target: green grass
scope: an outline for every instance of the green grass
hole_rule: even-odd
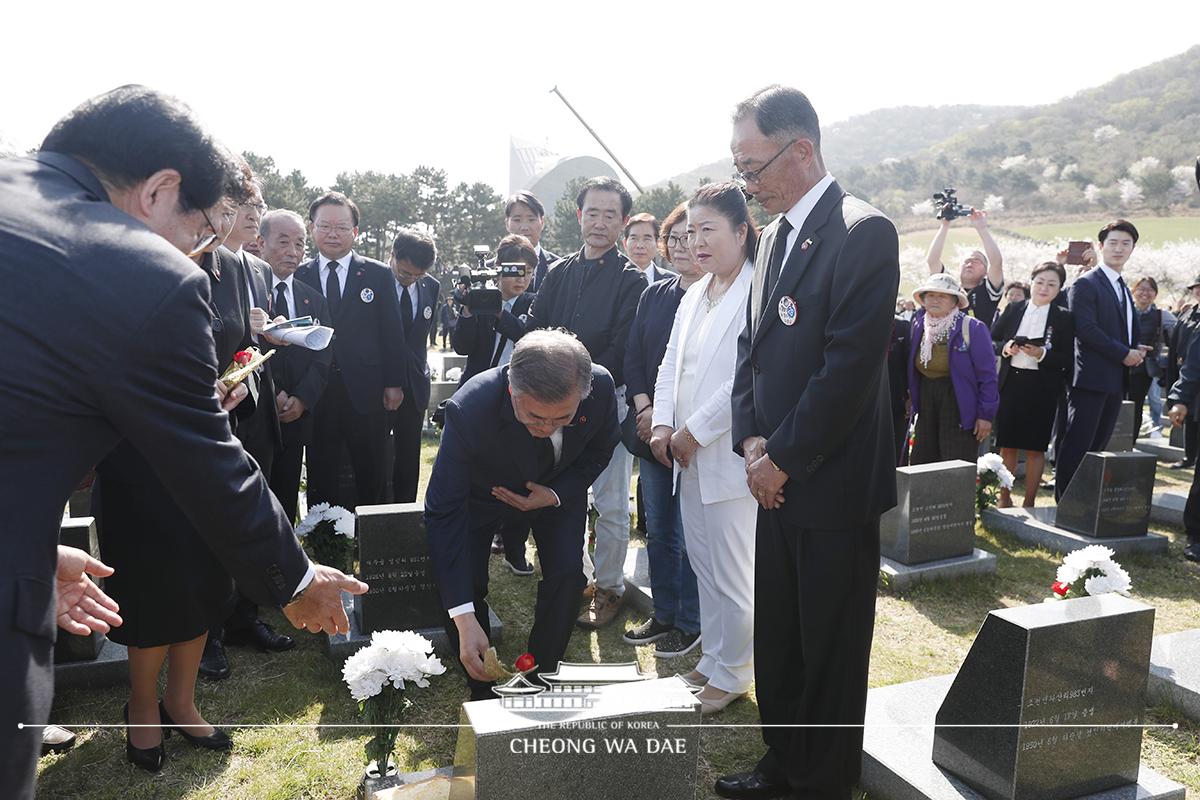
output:
[[[161,776],[151,776],[124,762],[122,729],[79,730],[81,742],[70,753],[41,759],[38,797],[131,800],[154,798],[290,800],[301,798],[348,800],[354,796],[363,764],[364,733],[351,729],[304,727],[357,722],[356,710],[334,665],[324,657],[317,637],[300,633],[295,651],[265,655],[237,648],[229,649],[234,676],[219,684],[200,683],[198,705],[212,723],[288,723],[299,727],[234,730],[235,750],[225,755],[193,751],[175,736],[167,744],[169,761]],[[990,609],[1040,602],[1047,596],[1059,557],[978,527],[979,546],[998,555],[997,576],[918,586],[901,595],[880,591],[870,677],[872,687],[955,672]],[[1196,626],[1200,616],[1200,567],[1181,559],[1181,531],[1154,526],[1172,539],[1168,556],[1124,556],[1120,560],[1133,577],[1133,597],[1154,606],[1156,635]],[[1148,722],[1180,724],[1179,730],[1152,729],[1143,738],[1143,759],[1156,770],[1200,793],[1200,727],[1168,707],[1151,709]],[[621,642],[620,635],[642,619],[628,611],[612,625],[598,632],[575,631],[566,657],[578,661],[626,661],[636,658],[645,670],[667,675],[690,670],[699,655],[656,664],[650,647],[635,649]],[[490,599],[505,624],[504,641],[498,645],[501,660],[510,663],[522,652],[531,622],[536,579],[515,577],[494,558]],[[697,798],[709,798],[715,777],[752,766],[762,752],[761,737],[755,729],[715,728],[703,731]],[[454,667],[427,690],[413,690],[405,723],[455,723],[467,690]],[[60,691],[51,720],[63,724],[119,721],[126,692],[118,689]],[[415,728],[401,734],[397,755],[403,770],[417,770],[452,764],[456,731],[443,728]],[[719,719],[722,724],[756,724],[758,715],[752,698],[731,705]],[[1186,486],[1191,476],[1160,469],[1159,488]],[[436,444],[426,441],[424,486]],[[276,612],[268,616],[281,630],[286,623]],[[636,536],[631,546],[645,546]]]
[[[1131,220],[1139,230],[1139,245],[1157,247],[1169,242],[1200,239],[1200,217],[1182,217],[1136,218]],[[993,227],[1002,230],[1011,230],[1040,241],[1068,241],[1073,239],[1094,241],[1099,228],[1111,219],[1097,219],[1032,225],[1007,225],[1001,220],[992,221]],[[951,252],[959,245],[978,246],[978,235],[966,222],[960,221],[953,226],[948,236],[948,247]],[[935,225],[926,229],[903,234],[900,238],[900,248],[915,247],[926,250],[936,231]]]

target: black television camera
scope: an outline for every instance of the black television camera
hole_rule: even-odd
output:
[[[478,264],[474,270],[466,266],[462,266],[455,296],[456,302],[467,307],[473,315],[498,314],[504,305],[498,282],[500,278],[511,277],[523,277],[526,273],[526,263],[520,262],[499,264],[496,268],[489,269],[485,263],[491,252],[487,246],[478,245],[473,248]]]
[[[957,200],[955,187],[946,187],[941,192],[933,193],[932,200],[936,210],[936,219],[952,220],[961,217],[969,216],[972,211],[971,207],[965,207]]]

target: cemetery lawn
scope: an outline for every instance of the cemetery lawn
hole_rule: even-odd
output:
[[[218,724],[283,724],[295,727],[233,729],[235,749],[229,755],[192,750],[176,735],[167,741],[168,764],[160,775],[153,776],[125,763],[123,728],[84,729],[78,723],[120,723],[125,690],[65,690],[57,694],[50,721],[76,729],[80,741],[72,751],[40,760],[38,799],[145,800],[152,798],[291,800],[302,798],[348,800],[354,797],[364,763],[365,733],[352,728],[324,727],[358,723],[357,710],[341,680],[340,669],[326,658],[317,637],[291,630],[279,612],[270,612],[267,620],[297,637],[297,648],[282,654],[262,654],[243,648],[228,649],[234,675],[221,683],[200,682],[196,702],[209,721]],[[994,608],[1042,602],[1049,594],[1059,557],[978,527],[978,546],[998,555],[998,575],[916,587],[900,597],[880,587],[871,671],[872,687],[955,672],[987,612]],[[1119,556],[1133,580],[1133,597],[1156,607],[1155,634],[1169,633],[1200,625],[1200,566],[1182,559],[1182,531],[1151,525],[1172,539],[1168,556]],[[758,715],[752,698],[732,704],[703,734],[696,798],[715,798],[710,787],[719,774],[751,768],[763,749],[756,729],[718,726],[756,724]],[[1143,760],[1161,773],[1200,794],[1200,727],[1169,708],[1154,708],[1148,714],[1148,723],[1179,723],[1179,730],[1149,729],[1143,740]],[[567,657],[575,661],[638,661],[644,670],[667,676],[693,668],[699,653],[655,665],[652,647],[634,648],[621,642],[622,632],[643,620],[628,608],[613,624],[598,632],[575,631]],[[520,655],[531,624],[536,577],[514,577],[497,556],[491,566],[491,602],[506,627],[498,648],[502,662],[511,663]],[[467,696],[460,672],[452,668],[425,690],[413,689],[403,723],[418,725],[457,724],[459,705]],[[452,764],[456,730],[451,726],[406,728],[399,739],[397,757],[402,771],[414,771]],[[1158,488],[1187,489],[1191,472],[1182,475],[1159,468]],[[422,486],[427,479],[436,443],[426,440]],[[1053,503],[1050,494],[1043,492],[1038,505]],[[636,535],[631,545],[645,546]]]
[[[1098,229],[1110,220],[1106,219],[1082,220],[1036,224],[1023,224],[998,218],[992,222],[993,232],[1000,236],[1007,230],[1040,241],[1094,240]],[[1154,217],[1132,219],[1139,231],[1139,245],[1157,247],[1170,242],[1200,239],[1200,217],[1190,216]],[[956,246],[978,246],[978,234],[963,221],[958,221],[951,228],[947,242],[952,254]],[[900,249],[916,247],[923,251],[927,249],[937,229],[935,223],[922,230],[905,232],[900,236]]]

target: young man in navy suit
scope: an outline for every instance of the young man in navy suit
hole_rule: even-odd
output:
[[[413,228],[404,228],[397,232],[389,262],[395,281],[395,287],[409,351],[405,397],[400,407],[390,419],[394,440],[394,461],[392,468],[393,501],[399,503],[416,502],[420,462],[421,437],[430,397],[430,377],[426,345],[438,306],[440,283],[427,273],[438,257],[432,237]]]
[[[492,697],[482,661],[489,647],[488,564],[492,537],[505,525],[520,521],[532,528],[542,570],[528,647],[540,670],[553,670],[563,656],[571,634],[585,580],[582,568],[583,543],[580,532],[586,521],[588,488],[609,462],[619,439],[613,379],[605,369],[594,365],[585,347],[573,336],[563,331],[534,331],[517,342],[509,366],[490,369],[469,380],[447,404],[445,429],[425,498],[425,520],[434,576],[448,615],[445,628],[466,672],[472,700]]]
[[[545,225],[545,208],[535,195],[526,191],[522,191],[508,197],[505,202],[505,228],[508,233],[523,236],[530,241],[537,253],[538,262],[531,277],[529,292],[536,292],[553,264],[559,260],[559,256],[544,249],[539,242]]]
[[[396,411],[404,400],[411,356],[406,341],[394,279],[386,264],[358,255],[352,248],[358,233],[359,210],[350,198],[339,192],[327,192],[309,206],[310,227],[319,255],[297,269],[296,276],[323,295],[329,308],[330,325],[335,329],[332,364],[328,383],[315,416],[313,439],[308,448],[308,504],[328,502],[352,509],[357,504],[377,504],[386,502],[385,444],[388,430],[388,413]],[[348,450],[356,484],[356,504],[339,492],[339,476],[343,446]]]
[[[1056,462],[1055,499],[1063,495],[1086,452],[1104,449],[1112,433],[1128,385],[1129,369],[1142,363],[1146,353],[1135,344],[1136,320],[1133,297],[1122,276],[1123,270],[1136,245],[1138,234],[1136,226],[1119,218],[1099,231],[1100,264],[1079,277],[1069,288],[1069,305],[1076,331],[1074,374],[1069,392],[1067,426]]]

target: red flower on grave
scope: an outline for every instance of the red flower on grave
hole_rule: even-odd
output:
[[[1065,597],[1070,588],[1070,584],[1055,580],[1052,585],[1052,590],[1058,597]]]
[[[235,353],[233,360],[236,364],[244,366],[250,363],[253,356],[248,350],[242,350]]]
[[[518,672],[524,673],[533,669],[536,665],[534,657],[529,653],[524,653],[516,659],[515,666]]]

